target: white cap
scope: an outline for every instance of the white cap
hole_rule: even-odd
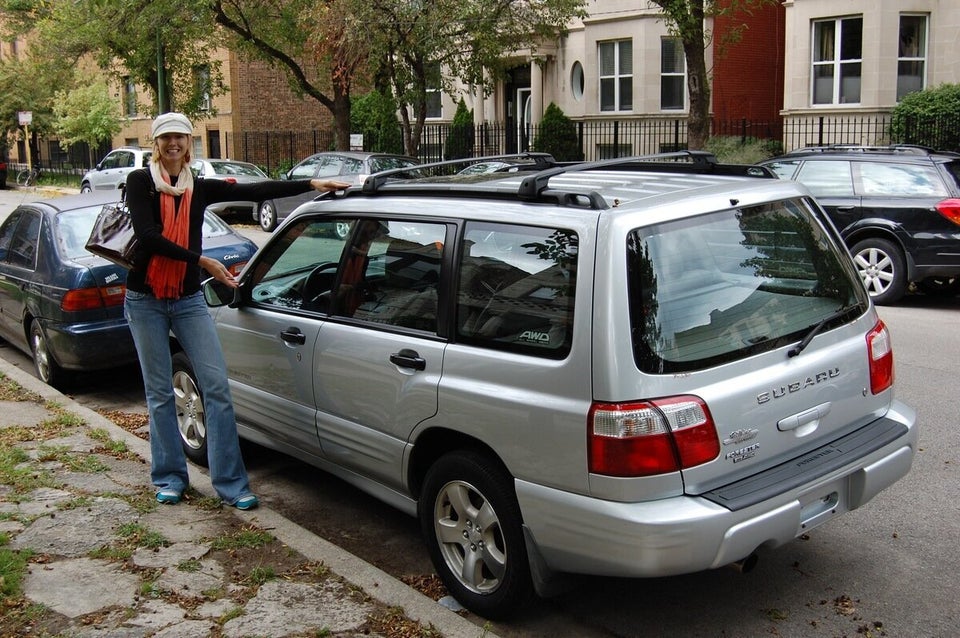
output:
[[[193,136],[193,128],[188,118],[181,113],[172,112],[162,114],[155,119],[152,125],[152,138],[155,139],[160,136],[166,134],[184,134]]]

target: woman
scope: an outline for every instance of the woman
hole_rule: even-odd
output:
[[[347,188],[349,184],[330,180],[270,181],[241,185],[219,180],[194,180],[190,169],[193,126],[181,113],[165,113],[156,118],[152,125],[153,153],[149,167],[131,172],[127,179],[127,200],[139,244],[149,262],[128,272],[125,311],[139,357],[150,421],[151,475],[158,503],[178,504],[189,483],[186,461],[179,434],[168,335],[173,331],[190,359],[203,392],[209,467],[212,484],[220,498],[239,509],[252,509],[260,503],[251,491],[240,448],[223,354],[200,287],[202,270],[227,286],[236,287],[238,283],[221,262],[202,255],[202,224],[205,207],[214,202],[242,200],[259,201],[296,195],[310,190],[329,191]]]

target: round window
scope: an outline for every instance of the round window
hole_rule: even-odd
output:
[[[584,82],[584,74],[582,64],[578,61],[573,64],[571,71],[571,76],[570,80],[573,96],[578,103],[583,99],[585,83]]]

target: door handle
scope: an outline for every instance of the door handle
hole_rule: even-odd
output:
[[[302,345],[305,344],[306,338],[299,328],[291,327],[281,331],[280,336],[284,342]]]
[[[397,353],[393,353],[390,357],[390,362],[398,366],[412,369],[420,371],[425,370],[426,362],[415,350],[409,349],[402,349]]]
[[[840,206],[835,209],[839,212],[848,212],[853,211],[855,207],[853,206]]]

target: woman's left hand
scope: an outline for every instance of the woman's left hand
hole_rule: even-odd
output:
[[[347,182],[315,178],[310,180],[310,187],[315,190],[328,192],[331,191],[344,190],[350,187],[352,184]]]
[[[220,261],[206,256],[200,256],[199,265],[218,281],[223,283],[229,287],[234,288],[238,287],[238,283],[235,278]]]

